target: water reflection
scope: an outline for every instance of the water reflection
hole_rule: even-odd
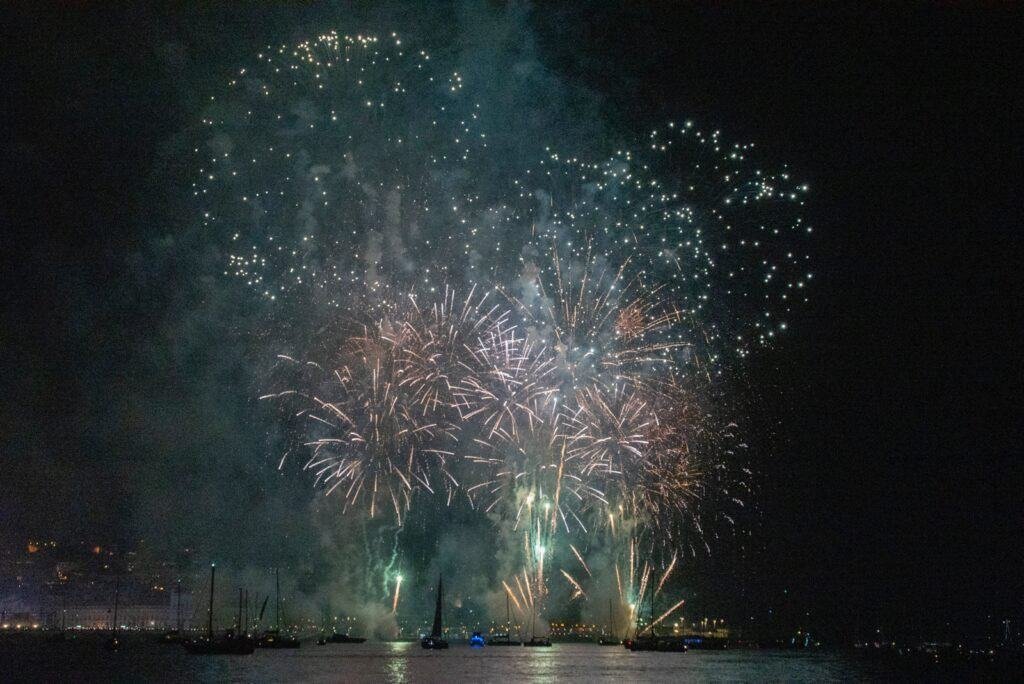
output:
[[[407,669],[408,665],[409,649],[412,644],[408,642],[395,642],[389,644],[389,650],[387,662],[385,666],[386,681],[402,684],[407,681]]]
[[[555,647],[543,648],[527,648],[522,649],[523,672],[526,677],[535,680],[548,680],[560,675],[564,676],[570,674],[557,666],[559,660],[555,658]]]
[[[100,682],[123,681],[170,682],[193,681],[202,682],[249,681],[371,682],[465,681],[514,682],[570,680],[591,684],[642,681],[767,681],[908,680],[891,662],[866,661],[843,652],[727,651],[696,651],[684,654],[644,652],[635,654],[621,648],[607,648],[584,644],[556,644],[550,648],[474,648],[457,643],[448,651],[423,651],[417,643],[372,643],[345,645],[305,646],[301,649],[259,652],[251,656],[199,657],[139,638],[127,642],[124,651],[113,654],[103,649],[100,638],[82,638],[55,646],[51,642],[6,641],[0,637],[0,681],[55,681]],[[993,677],[946,677],[952,681],[991,681]]]

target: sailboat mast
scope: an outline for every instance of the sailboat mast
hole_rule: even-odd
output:
[[[650,618],[649,629],[652,637],[655,633],[654,629],[655,611],[655,596],[656,592],[652,589],[651,598],[651,605]]]
[[[280,632],[280,593],[279,572],[279,568],[275,568],[276,582],[276,600],[275,604],[276,622],[276,629]]]
[[[634,638],[638,637],[640,633],[639,625],[641,620],[642,612],[642,606],[644,597],[642,593],[636,603],[634,609],[632,603],[630,608],[635,610]],[[628,633],[628,626],[627,628],[627,635]]]
[[[215,575],[215,564],[211,563],[211,572],[210,591],[208,613],[208,637],[212,642],[213,636],[213,605],[214,597]]]
[[[177,581],[176,593],[177,595],[176,620],[176,625],[178,633],[180,634],[182,630],[181,598],[181,581],[179,577]]]
[[[434,620],[433,623],[431,636],[440,637],[442,634],[442,616],[443,594],[443,580],[441,576],[439,576],[438,590],[437,595]]]
[[[119,595],[120,573],[117,573],[115,581],[115,596],[113,620],[113,631],[116,636],[118,628],[118,617],[119,599]]]

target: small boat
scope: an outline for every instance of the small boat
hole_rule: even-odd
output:
[[[449,646],[448,642],[443,638],[442,627],[443,584],[443,580],[439,576],[435,612],[431,634],[421,639],[421,648],[434,650],[447,649]]]
[[[521,646],[522,642],[518,639],[512,640],[508,634],[496,634],[487,643],[488,646]]]
[[[360,644],[366,641],[366,637],[359,637],[337,632],[332,626],[328,634],[328,615],[325,611],[321,632],[316,642],[318,645],[337,644]]]
[[[622,640],[613,635],[617,633],[612,606],[612,602],[609,600],[609,622],[611,634],[609,635],[603,635],[597,640],[598,645],[605,646],[618,646],[623,644]]]
[[[483,635],[478,631],[474,631],[470,638],[469,643],[470,647],[478,648],[482,647],[486,644]]]
[[[552,643],[549,638],[536,636],[536,614],[535,610],[532,614],[532,621],[531,640],[522,642],[524,647],[551,647]]]
[[[683,637],[658,635],[654,628],[654,591],[652,588],[651,599],[651,622],[645,633],[638,631],[632,639],[627,639],[622,643],[627,650],[634,651],[683,652],[688,651],[686,642]]]
[[[430,636],[429,635],[423,637],[420,641],[422,648],[430,650],[440,650],[447,649],[449,646],[447,641],[442,638]]]
[[[334,632],[331,634],[322,634],[315,642],[319,645],[324,646],[328,644],[357,644],[366,643],[367,637],[354,637],[347,634],[342,634],[338,632]]]
[[[196,655],[251,655],[254,651],[254,642],[248,635],[230,630],[221,636],[215,637],[213,631],[213,610],[215,579],[215,565],[211,563],[211,575],[207,633],[205,637],[198,637],[185,640],[181,642],[187,652]]]
[[[686,643],[682,638],[670,636],[649,635],[647,636],[639,636],[633,639],[627,639],[624,643],[625,648],[631,651],[685,652],[688,650]]]
[[[520,640],[511,641],[511,636],[510,607],[508,594],[506,592],[506,633],[495,635],[486,643],[490,646],[519,646],[523,644]]]
[[[297,638],[281,634],[278,630],[267,630],[255,641],[255,646],[259,648],[281,649],[284,648],[299,648],[301,644]]]
[[[529,641],[523,642],[523,646],[528,647],[551,647],[552,643],[549,638],[543,637],[539,637],[533,636]]]
[[[265,631],[256,641],[255,646],[259,648],[278,649],[284,649],[299,648],[301,644],[297,638],[286,634],[282,634],[280,627],[281,621],[281,608],[280,593],[279,570],[276,570],[276,604],[275,608],[276,622],[276,629]]]

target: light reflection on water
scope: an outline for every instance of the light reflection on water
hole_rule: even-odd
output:
[[[401,643],[387,644],[390,648],[386,670],[387,681],[392,682],[401,683],[407,681],[407,662],[408,664],[407,652],[413,644],[407,642]]]
[[[445,651],[425,651],[416,643],[381,643],[316,645],[306,641],[298,651],[259,651],[251,656],[188,656],[180,647],[130,641],[121,653],[104,652],[100,641],[80,640],[69,644],[25,643],[13,645],[0,643],[0,681],[52,680],[81,681],[275,681],[350,682],[489,681],[493,682],[552,681],[601,682],[723,680],[810,680],[892,679],[896,674],[875,663],[863,663],[843,654],[754,651],[667,653],[632,653],[620,647],[603,647],[587,644],[556,644],[550,648],[473,648],[457,643]]]

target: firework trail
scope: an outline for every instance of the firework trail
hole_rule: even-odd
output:
[[[403,576],[399,574],[395,579],[395,587],[393,596],[392,609],[392,614],[396,614],[400,597],[401,584],[403,580]]]

